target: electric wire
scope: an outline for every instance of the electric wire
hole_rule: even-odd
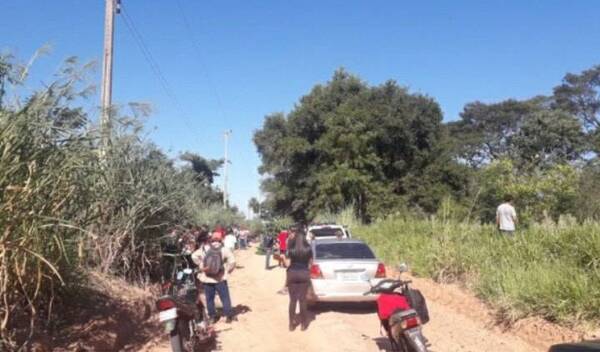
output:
[[[202,55],[202,51],[198,43],[199,43],[195,35],[188,17],[186,13],[180,0],[176,0],[176,3],[185,28],[188,34],[188,37],[192,44],[193,49],[195,53],[198,58],[200,65],[208,84],[216,98],[217,106],[222,117],[227,125],[227,117],[225,113],[221,97],[215,84],[210,75],[206,65],[204,61],[204,56]]]
[[[143,56],[149,65],[152,71],[156,77],[161,87],[165,94],[171,101],[180,114],[188,128],[193,130],[194,128],[179,100],[175,94],[157,62],[148,47],[143,37],[133,21],[132,17],[129,14],[125,7],[121,4],[121,15],[128,30],[134,39]]]

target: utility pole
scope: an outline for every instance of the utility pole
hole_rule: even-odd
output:
[[[102,155],[105,155],[111,139],[111,131],[112,125],[111,121],[112,105],[112,84],[113,62],[114,27],[114,15],[120,13],[120,0],[105,0],[105,17],[104,40],[103,65],[102,87],[101,94],[101,107],[102,111],[101,120],[101,124],[102,146],[101,144]]]
[[[227,209],[228,203],[228,166],[229,162],[228,155],[228,150],[229,138],[232,132],[232,130],[228,130],[224,132],[225,145],[224,168],[224,174],[223,197],[223,207]]]

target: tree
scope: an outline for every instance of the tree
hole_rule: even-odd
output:
[[[555,103],[559,108],[577,115],[588,130],[595,130],[600,128],[600,64],[593,67],[578,74],[567,73],[563,79],[562,84],[554,88],[554,95]]]
[[[461,119],[448,124],[451,133],[455,139],[459,141],[459,156],[465,160],[471,165],[477,167],[503,157],[509,157],[514,155],[512,140],[519,132],[521,126],[530,114],[540,110],[540,98],[524,101],[519,101],[511,99],[493,104],[486,104],[479,101],[467,104],[460,115]]]
[[[578,74],[569,73],[564,76],[562,84],[554,88],[554,92],[555,106],[563,110],[576,115],[581,121],[586,130],[590,146],[597,156],[600,151],[600,64],[593,67]]]
[[[540,166],[547,167],[565,162],[573,161],[579,159],[586,150],[586,142],[584,133],[582,127],[577,118],[570,114],[560,110],[541,110],[531,114],[522,124],[518,132],[513,139],[514,154],[513,158],[523,164],[530,166]]]
[[[194,153],[188,152],[184,152],[180,157],[181,160],[185,161],[190,163],[191,170],[196,174],[198,182],[199,182],[205,185],[212,185],[215,177],[219,175],[216,170],[217,170],[222,166],[224,161],[222,159],[216,160],[212,160],[206,159],[199,155]]]
[[[256,198],[252,197],[248,202],[248,207],[251,209],[254,214],[256,214],[260,215],[261,205],[259,201]]]
[[[516,167],[549,166],[555,163],[570,162],[578,159],[586,152],[586,145],[585,136],[581,125],[575,116],[568,112],[551,107],[551,101],[543,96],[523,101],[519,101],[510,99],[499,103],[489,104],[478,102],[467,104],[461,114],[461,120],[447,124],[454,139],[458,157],[475,167],[483,166],[495,160],[506,158],[513,160]]]
[[[278,113],[267,116],[262,129],[255,133],[254,140],[262,160],[259,171],[268,176],[262,183],[262,189],[268,195],[265,203],[277,215],[290,215],[299,220],[313,219],[320,211],[337,212],[351,204],[356,211],[356,215],[367,221],[403,204],[405,200],[431,204],[428,208],[435,208],[436,201],[410,196],[414,190],[408,179],[422,179],[426,173],[433,182],[445,182],[444,173],[431,170],[432,165],[441,166],[434,162],[444,155],[438,147],[444,138],[441,111],[438,104],[431,98],[417,94],[412,94],[392,80],[378,86],[370,86],[355,76],[341,69],[335,72],[331,80],[325,85],[316,85],[289,114]]]

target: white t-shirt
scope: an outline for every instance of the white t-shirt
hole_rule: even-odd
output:
[[[507,203],[502,203],[497,209],[497,217],[499,221],[499,226],[500,230],[509,231],[515,231],[515,224],[514,219],[516,219],[516,213],[515,209],[511,204]]]
[[[230,234],[228,235],[226,235],[224,239],[224,246],[230,249],[231,250],[235,249],[235,247],[237,240],[235,236],[236,235]]]

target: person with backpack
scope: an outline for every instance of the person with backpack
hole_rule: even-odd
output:
[[[199,281],[203,284],[207,306],[208,314],[212,322],[216,322],[215,297],[217,293],[223,305],[223,313],[226,318],[226,323],[230,323],[236,319],[233,312],[228,284],[227,280],[229,275],[235,268],[235,258],[231,250],[222,245],[223,238],[221,232],[213,232],[207,244],[195,251],[192,255],[192,259],[198,266],[200,272],[198,276]]]

